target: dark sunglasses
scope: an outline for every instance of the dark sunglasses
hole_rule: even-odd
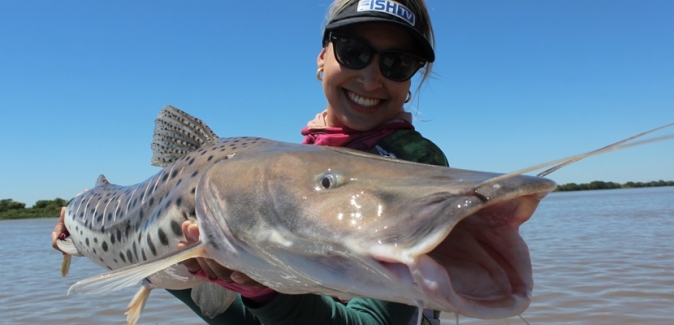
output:
[[[417,56],[408,53],[397,51],[378,51],[363,41],[353,37],[342,34],[331,32],[328,39],[333,43],[334,54],[337,60],[341,65],[347,68],[356,70],[361,69],[369,64],[375,54],[379,55],[379,65],[382,75],[391,80],[401,82],[410,79],[419,69],[425,65],[425,60]]]

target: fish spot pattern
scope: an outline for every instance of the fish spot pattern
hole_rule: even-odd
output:
[[[174,235],[178,237],[182,237],[183,235],[182,231],[181,226],[177,221],[173,220],[171,222],[171,228],[172,230]]]
[[[169,245],[169,241],[167,236],[163,229],[159,228],[158,231],[158,237],[162,245],[167,246]]]
[[[155,247],[151,239],[151,235],[150,237],[149,233],[146,239],[148,246],[151,252],[154,256],[157,256],[157,252]]]

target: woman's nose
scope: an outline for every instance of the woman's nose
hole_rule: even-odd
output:
[[[367,66],[359,70],[357,81],[363,85],[364,89],[369,91],[377,89],[381,87],[383,82],[384,77],[380,71],[378,54],[376,53]]]

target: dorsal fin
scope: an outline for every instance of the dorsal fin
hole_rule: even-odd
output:
[[[95,185],[96,187],[101,186],[105,186],[109,185],[109,181],[107,179],[102,173],[97,179]]]
[[[218,138],[216,134],[201,120],[192,116],[185,112],[169,105],[165,107],[160,111],[156,120],[152,144],[153,156],[151,161],[153,166],[165,167],[186,155],[197,150],[202,147],[214,143]]]

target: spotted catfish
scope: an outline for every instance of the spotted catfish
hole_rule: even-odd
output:
[[[130,186],[112,185],[101,176],[96,187],[76,197],[67,208],[66,226],[72,235],[62,244],[70,253],[83,255],[112,272],[76,283],[69,291],[76,293],[103,293],[142,282],[143,286],[130,305],[130,322],[135,322],[150,290],[155,287],[177,289],[193,287],[195,298],[211,316],[221,312],[233,295],[222,288],[205,283],[189,274],[180,262],[188,258],[208,257],[229,268],[240,271],[274,290],[289,294],[316,293],[344,298],[369,297],[480,318],[500,318],[521,314],[529,305],[533,285],[531,264],[527,246],[518,233],[519,226],[531,217],[541,199],[556,187],[555,182],[540,177],[513,175],[495,180],[499,174],[471,171],[406,162],[347,149],[285,143],[250,137],[220,139],[201,121],[173,107],[166,107],[160,112],[155,129],[153,163],[165,168],[146,182]],[[187,219],[196,219],[201,231],[200,240],[181,251],[176,244],[183,239],[180,224]]]

